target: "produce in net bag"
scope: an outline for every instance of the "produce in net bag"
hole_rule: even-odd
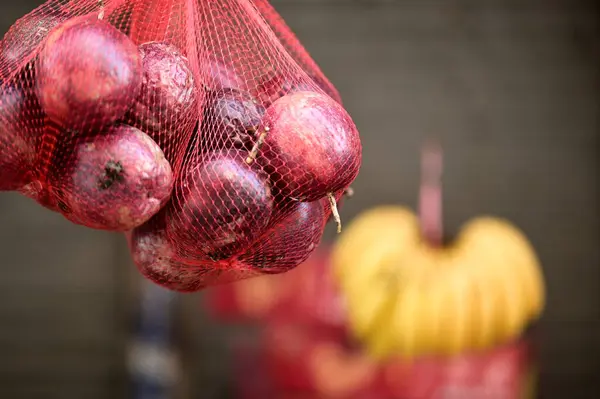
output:
[[[156,70],[147,71],[143,49],[132,41],[122,29],[128,5],[121,0],[104,4],[85,2],[48,2],[17,22],[3,38],[0,70],[2,101],[1,140],[2,164],[2,189],[18,190],[49,208],[62,213],[69,220],[88,227],[114,231],[128,231],[149,220],[170,198],[177,165],[184,157],[178,153],[177,141],[169,142],[162,139],[172,125],[165,124],[159,134],[149,129],[147,121],[152,115],[130,111],[146,101],[149,107],[172,100],[173,95],[183,100],[183,93],[163,91],[163,98],[148,98],[160,90],[156,83],[174,90],[176,86],[167,81],[155,82],[145,80],[146,73],[157,74]],[[197,120],[198,106],[197,104],[186,108],[187,113],[178,124],[176,134],[190,136]],[[193,87],[193,74],[188,68],[190,86],[185,89],[194,100],[199,92]],[[181,68],[187,67],[187,60],[181,55]]]
[[[120,0],[66,1],[50,1],[18,21],[2,40],[0,128],[1,174],[0,189],[19,191],[78,224],[97,229],[126,232],[135,264],[146,277],[171,289],[186,292],[263,273],[283,273],[305,260],[319,243],[326,221],[333,215],[340,226],[336,204],[358,173],[361,161],[361,145],[358,132],[335,90],[268,2],[244,0]]]

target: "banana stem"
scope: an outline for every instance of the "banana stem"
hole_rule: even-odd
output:
[[[443,168],[442,151],[439,143],[435,141],[430,141],[425,144],[423,148],[421,162],[422,171],[419,202],[421,227],[424,240],[429,244],[436,247],[442,245],[443,235],[442,205],[441,179]]]
[[[341,233],[342,229],[342,225],[340,216],[338,211],[337,204],[335,197],[332,193],[328,193],[327,197],[329,201],[332,213],[332,215],[337,225],[337,234]]]
[[[264,143],[266,136],[267,133],[269,129],[265,127],[265,129],[259,136],[257,141],[252,148],[250,153],[246,159],[246,163],[248,164],[252,164],[256,158],[261,148]]]

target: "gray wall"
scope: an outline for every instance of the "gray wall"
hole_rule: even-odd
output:
[[[363,136],[364,164],[354,187],[357,195],[344,208],[343,216],[348,219],[363,209],[380,203],[402,202],[415,205],[419,173],[419,147],[424,137],[440,136],[445,148],[445,218],[449,234],[456,233],[461,224],[474,215],[487,213],[508,217],[521,226],[536,247],[544,267],[549,294],[547,308],[542,324],[542,395],[555,398],[600,397],[597,384],[600,367],[600,238],[599,189],[600,87],[598,18],[588,5],[575,2],[521,1],[310,1],[273,1],[340,91]]]
[[[440,136],[446,150],[445,213],[448,232],[452,235],[465,220],[482,212],[508,217],[522,227],[537,248],[545,270],[549,293],[547,310],[542,321],[542,398],[589,398],[598,397],[600,330],[599,294],[600,236],[598,204],[599,98],[598,15],[582,2],[554,1],[427,1],[273,0],[275,4],[340,91],[363,136],[364,164],[355,186],[357,195],[344,206],[343,217],[348,220],[363,209],[386,201],[414,204],[418,179],[418,150],[423,137]],[[120,398],[124,390],[123,364],[125,278],[130,267],[121,238],[76,227],[14,195],[2,194],[0,198],[0,285],[0,398]],[[225,370],[223,340],[215,340],[215,326],[206,327],[200,315],[190,328],[198,340],[195,351],[199,356],[194,367],[198,374],[196,397],[215,398]],[[3,2],[0,23],[1,31],[38,2]],[[189,309],[196,309],[197,295],[187,299]]]

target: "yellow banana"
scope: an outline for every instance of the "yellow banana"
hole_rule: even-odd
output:
[[[528,241],[518,229],[502,219],[487,217],[478,218],[465,225],[454,244],[448,247],[432,248],[421,240],[417,217],[404,207],[387,206],[365,212],[349,225],[335,246],[332,258],[335,276],[347,303],[349,323],[355,335],[363,341],[368,352],[378,358],[394,355],[409,358],[425,355],[453,355],[464,351],[485,349],[516,338],[533,318],[538,317],[543,309],[545,298],[544,284],[538,260]]]

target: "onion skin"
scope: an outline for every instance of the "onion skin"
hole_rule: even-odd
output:
[[[36,63],[38,97],[43,108],[50,119],[67,129],[88,131],[110,125],[123,117],[139,94],[142,80],[142,72],[141,57],[137,47],[128,37],[106,22],[87,16],[72,19],[56,28],[49,34]]]
[[[259,242],[248,251],[239,257],[240,262],[264,273],[278,274],[291,270],[306,260],[318,246],[322,238],[325,222],[325,209],[323,200],[309,203],[299,203],[295,210],[259,240]]]
[[[208,91],[217,91],[225,89],[242,90],[247,86],[244,80],[237,74],[233,68],[220,61],[212,59],[210,59],[201,64],[203,79],[204,77],[204,89]]]
[[[358,131],[351,118],[341,105],[326,95],[312,92],[298,92],[280,98],[267,109],[259,131],[264,138],[264,144],[256,159],[274,176],[274,182],[282,193],[298,201],[310,202],[323,198],[327,195],[344,189],[352,183],[358,174],[361,163],[362,148]]]
[[[164,224],[155,223],[159,219],[154,217],[151,221],[133,230],[130,239],[130,251],[135,265],[143,276],[156,284],[171,290],[184,293],[197,291],[203,288],[202,280],[203,270],[199,267],[188,266],[175,259],[175,252],[171,244],[167,239],[164,230]]]
[[[53,9],[45,9],[43,15],[36,13],[31,13],[18,20],[8,31],[0,43],[0,74],[5,77],[12,75],[16,72],[23,69],[23,62],[28,57],[34,57],[36,49],[40,46],[50,32],[60,24],[67,20],[70,16],[66,13]]]
[[[267,176],[244,163],[244,153],[231,150],[211,154],[187,173],[183,182],[177,186],[183,188],[176,195],[177,200],[168,217],[167,231],[170,240],[177,243],[183,253],[194,256],[198,259],[217,261],[226,260],[244,250],[257,238],[263,234],[269,222],[273,208],[273,200]]]
[[[71,221],[91,228],[114,231],[128,231],[144,223],[157,213],[170,197],[174,179],[171,167],[158,145],[148,136],[134,127],[123,125],[118,125],[108,129],[101,134],[79,137],[74,149],[57,151],[56,159],[53,163],[54,169],[49,181],[56,194],[55,199],[59,209],[64,216]]]
[[[195,81],[187,59],[176,47],[165,43],[157,42],[149,42],[139,46],[142,62],[143,75],[140,93],[128,115],[128,122],[149,135],[167,152],[169,144],[173,142],[173,138],[185,132],[191,132],[198,119],[198,94]]]
[[[238,267],[231,262],[225,264],[208,261],[200,262],[194,261],[187,255],[178,255],[177,250],[172,241],[168,239],[165,229],[166,213],[166,208],[148,222],[132,231],[129,237],[130,250],[134,263],[142,275],[149,280],[167,289],[182,293],[196,292],[210,286],[228,283],[259,275],[258,271]]]
[[[10,84],[0,85],[0,191],[9,191],[18,190],[30,182],[36,155],[35,140],[31,124],[31,120],[35,119],[34,109],[37,104],[31,97],[25,87],[20,84],[15,85]]]
[[[251,95],[246,92],[230,89],[224,89],[212,93],[209,97],[209,104],[206,108],[202,127],[204,147],[212,149],[222,149],[233,148],[250,150],[256,138],[256,131],[261,122],[265,110]]]

